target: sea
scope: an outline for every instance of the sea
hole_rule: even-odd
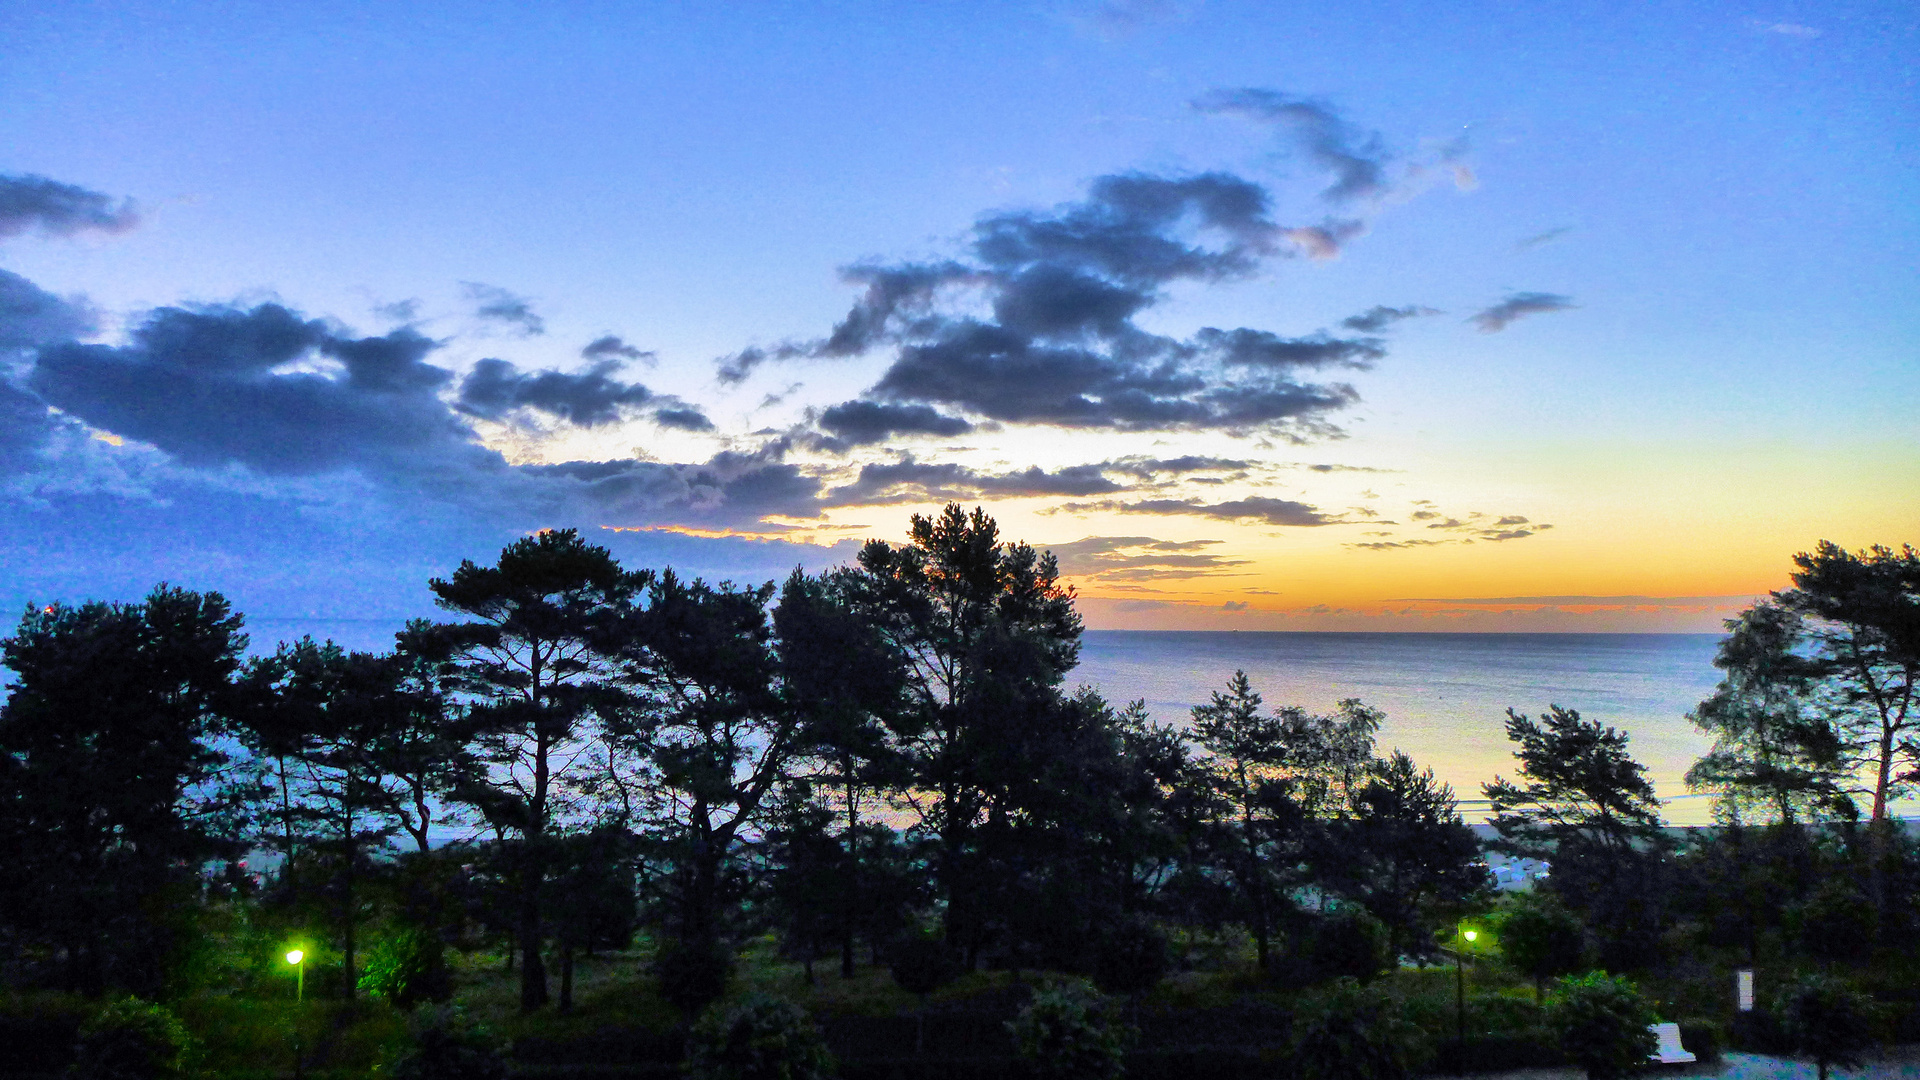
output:
[[[1421,633],[1091,630],[1084,634],[1080,664],[1069,676],[1069,684],[1091,686],[1116,705],[1141,699],[1156,722],[1186,725],[1192,708],[1223,688],[1236,670],[1244,670],[1267,706],[1298,705],[1314,712],[1331,712],[1343,698],[1357,698],[1387,714],[1377,741],[1382,752],[1398,748],[1451,787],[1468,822],[1484,821],[1487,809],[1480,786],[1498,775],[1515,776],[1513,749],[1504,728],[1508,708],[1533,716],[1556,704],[1627,733],[1629,752],[1645,766],[1670,824],[1684,826],[1712,823],[1712,795],[1688,791],[1683,774],[1712,744],[1686,715],[1712,693],[1721,675],[1712,663],[1719,634]],[[397,625],[385,620],[248,619],[256,651],[271,651],[273,642],[309,634],[360,649],[390,649]],[[1920,805],[1905,803],[1895,808],[1903,816],[1920,815]]]
[[[1515,777],[1515,762],[1505,728],[1507,709],[1534,716],[1556,704],[1627,733],[1629,750],[1644,766],[1663,804],[1663,816],[1673,825],[1711,824],[1711,796],[1688,791],[1683,774],[1713,742],[1687,719],[1688,712],[1712,693],[1721,675],[1712,665],[1719,634],[1415,633],[1200,631],[1088,631],[1072,681],[1097,688],[1112,703],[1141,700],[1158,723],[1186,724],[1192,707],[1206,702],[1242,669],[1267,706],[1299,705],[1313,712],[1331,712],[1342,699],[1357,698],[1387,714],[1377,737],[1382,752],[1398,748],[1452,787],[1467,821],[1485,820],[1481,785],[1499,775]]]

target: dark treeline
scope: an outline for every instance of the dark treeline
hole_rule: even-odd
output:
[[[216,907],[260,937],[302,935],[325,962],[315,984],[333,995],[444,996],[443,948],[497,947],[518,975],[522,1010],[571,1005],[575,960],[649,935],[662,992],[690,1015],[722,994],[741,943],[771,933],[809,978],[881,962],[917,992],[977,967],[1085,972],[1109,990],[1137,994],[1178,961],[1171,941],[1244,933],[1263,973],[1299,985],[1442,956],[1460,920],[1493,907],[1494,881],[1447,785],[1375,738],[1383,716],[1356,699],[1327,715],[1268,707],[1238,673],[1179,729],[1070,685],[1082,626],[1050,555],[1000,540],[991,517],[952,506],[936,518],[914,517],[908,544],[868,543],[853,566],[751,588],[626,568],[570,530],[541,533],[429,584],[448,621],[412,623],[378,656],[303,639],[249,661],[240,618],[220,596],[160,587],[142,602],[31,609],[3,649],[14,683],[0,716],[0,932],[8,981],[80,992],[163,993],[191,977]],[[1507,959],[1539,980],[1592,967],[1642,971],[1671,956],[1678,942],[1831,961],[1863,957],[1915,930],[1916,857],[1887,810],[1920,779],[1920,749],[1908,720],[1920,647],[1920,560],[1911,549],[1851,554],[1828,545],[1799,559],[1794,588],[1731,622],[1717,662],[1727,679],[1693,717],[1718,740],[1688,779],[1719,794],[1722,828],[1675,841],[1624,735],[1561,708],[1507,718],[1518,769],[1486,786],[1500,849],[1553,862],[1547,887],[1505,907]],[[242,860],[271,852],[271,873]]]
[[[1264,966],[1322,963],[1377,968],[1376,956],[1433,954],[1437,928],[1490,883],[1450,790],[1401,754],[1376,751],[1377,712],[1350,700],[1333,716],[1269,710],[1239,675],[1181,731],[1069,685],[1082,625],[1048,555],[1000,540],[991,517],[957,508],[912,523],[910,544],[868,543],[855,566],[751,588],[625,568],[571,531],[547,532],[510,545],[490,567],[469,562],[430,586],[450,621],[411,623],[384,656],[303,640],[247,663],[240,619],[218,595],[159,588],[142,604],[53,606],[30,612],[4,648],[16,681],[0,719],[6,786],[6,931],[11,970],[76,991],[158,990],[192,947],[191,913],[206,891],[253,889],[238,861],[263,848],[279,856],[261,899],[337,953],[341,993],[364,980],[367,920],[378,910],[429,941],[509,943],[526,1010],[569,995],[575,953],[624,942],[643,925],[660,941],[656,970],[689,1010],[718,994],[737,943],[770,930],[805,968],[916,956],[957,971],[986,966],[1094,972],[1165,969],[1166,925],[1245,926]],[[451,828],[477,839],[436,847]]]

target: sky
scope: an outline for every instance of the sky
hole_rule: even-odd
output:
[[[629,564],[750,582],[836,565],[950,501],[986,506],[1008,538],[1053,550],[1092,628],[1468,631],[1706,631],[1786,580],[1795,551],[1920,541],[1920,302],[1919,14],[1905,3],[1341,4],[1055,0],[997,4],[100,4],[0,4],[0,605],[138,597],[158,581],[223,592],[260,625],[432,615],[427,580],[541,528],[577,528]]]

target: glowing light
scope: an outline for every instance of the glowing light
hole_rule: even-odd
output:
[[[1471,943],[1477,940],[1477,931],[1475,930],[1469,929],[1464,932],[1464,936],[1467,941]]]
[[[286,959],[289,964],[294,965],[299,965],[304,958],[304,952],[299,949],[292,949],[286,955]]]

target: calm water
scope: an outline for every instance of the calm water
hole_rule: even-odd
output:
[[[1718,635],[1512,634],[1089,631],[1073,680],[1095,686],[1116,703],[1143,698],[1156,721],[1184,722],[1192,705],[1204,702],[1238,669],[1244,669],[1267,705],[1297,704],[1324,713],[1343,698],[1357,697],[1387,713],[1379,738],[1381,748],[1399,747],[1453,786],[1470,818],[1477,816],[1479,786],[1498,772],[1513,776],[1512,748],[1502,727],[1508,706],[1533,715],[1556,703],[1628,732],[1632,754],[1645,764],[1674,824],[1701,824],[1710,820],[1709,800],[1687,794],[1682,776],[1711,743],[1684,716],[1717,685],[1719,672],[1710,665]]]
[[[1629,732],[1631,753],[1646,766],[1673,824],[1703,824],[1711,820],[1709,799],[1687,793],[1682,777],[1711,743],[1684,716],[1713,690],[1720,674],[1711,665],[1718,634],[1481,634],[1089,631],[1072,682],[1093,685],[1115,703],[1143,698],[1156,721],[1181,723],[1238,669],[1244,669],[1268,706],[1296,704],[1324,713],[1345,697],[1358,697],[1388,714],[1379,738],[1383,749],[1398,746],[1453,787],[1469,820],[1481,816],[1480,785],[1498,772],[1511,776],[1514,764],[1502,722],[1508,706],[1533,715],[1556,703]],[[255,650],[271,651],[273,641],[309,634],[361,649],[390,649],[397,622],[379,619],[338,621],[249,619]],[[1920,813],[1911,803],[1899,811]]]

